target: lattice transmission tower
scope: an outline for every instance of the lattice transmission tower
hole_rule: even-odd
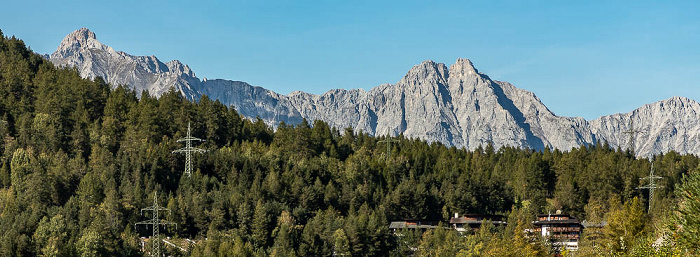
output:
[[[184,173],[190,178],[192,171],[192,153],[204,153],[208,151],[200,148],[192,147],[192,141],[198,141],[203,142],[205,140],[191,136],[191,132],[190,123],[188,123],[187,133],[186,137],[177,140],[177,142],[185,142],[186,146],[183,148],[176,150],[172,152],[173,154],[180,153],[184,153],[186,157],[185,164],[185,169]]]
[[[652,205],[654,197],[654,193],[655,189],[660,188],[664,187],[663,186],[657,185],[656,180],[662,179],[662,177],[654,175],[654,163],[652,162],[649,176],[641,178],[640,177],[640,181],[646,180],[648,179],[649,180],[649,184],[642,186],[636,188],[639,189],[648,189],[649,191],[649,195],[648,212],[652,211],[651,210]]]
[[[170,214],[170,210],[158,205],[157,196],[157,190],[154,194],[154,202],[153,206],[141,209],[141,215],[143,216],[144,211],[152,211],[152,217],[151,219],[135,223],[135,230],[138,225],[152,225],[152,234],[151,238],[152,244],[151,256],[161,256],[160,246],[159,229],[161,225],[175,225],[177,230],[177,224],[166,220],[161,220],[159,217],[159,211],[168,211]]]
[[[387,161],[390,156],[391,152],[391,143],[396,143],[400,141],[395,139],[394,139],[387,134],[386,139],[378,141],[378,143],[386,143],[386,155]]]
[[[643,130],[635,129],[634,127],[634,123],[632,117],[630,116],[629,126],[629,130],[623,131],[624,134],[629,134],[629,138],[627,144],[627,148],[633,155],[637,154],[635,152],[635,139],[637,134],[640,134],[647,133]]]

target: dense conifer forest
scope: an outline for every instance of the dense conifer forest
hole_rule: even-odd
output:
[[[585,230],[577,256],[689,256],[700,253],[700,179],[697,156],[666,153],[641,160],[628,151],[610,148],[605,142],[564,151],[548,149],[537,151],[509,148],[495,149],[488,145],[472,151],[397,136],[388,153],[383,137],[375,137],[348,129],[332,128],[320,120],[293,125],[280,124],[275,131],[259,120],[245,119],[234,110],[204,96],[193,104],[173,90],[158,98],[120,86],[113,89],[100,78],[83,80],[75,69],[56,67],[26,47],[21,40],[0,34],[0,236],[0,256],[142,256],[140,238],[150,236],[150,229],[133,225],[147,218],[139,210],[152,205],[156,191],[160,203],[172,212],[162,212],[161,217],[179,225],[162,227],[161,234],[181,243],[187,252],[163,244],[162,250],[173,256],[550,256],[545,239],[523,232],[531,226],[536,214],[561,210],[588,222],[608,222],[601,230]],[[508,226],[498,228],[486,225],[478,232],[462,235],[450,229],[404,232],[397,238],[389,229],[390,221],[416,219],[441,221],[446,228],[448,219],[456,213],[498,214],[507,216]],[[185,135],[190,122],[193,136],[207,140],[196,146],[209,152],[194,155],[192,177],[183,176],[184,156],[171,153],[184,145],[176,141]],[[639,190],[651,168],[651,161],[663,187],[656,190],[651,210],[647,213],[648,190]]]

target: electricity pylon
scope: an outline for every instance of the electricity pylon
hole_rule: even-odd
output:
[[[143,215],[144,211],[152,211],[152,219],[135,223],[135,230],[138,225],[152,225],[152,245],[151,256],[161,256],[160,252],[160,248],[159,229],[160,225],[175,225],[177,230],[177,224],[169,221],[164,220],[160,220],[159,215],[159,211],[168,211],[170,214],[170,210],[158,205],[157,198],[157,190],[154,194],[154,205],[146,208],[141,209],[141,215]]]
[[[630,116],[629,126],[629,130],[623,131],[623,133],[628,134],[629,134],[628,144],[627,145],[627,149],[634,155],[635,155],[635,151],[634,146],[635,148],[635,139],[637,134],[645,133],[645,131],[641,130],[635,129],[632,117]]]
[[[185,138],[178,139],[177,142],[186,142],[186,147],[176,150],[172,152],[173,154],[178,153],[184,153],[186,157],[185,164],[185,169],[184,173],[190,178],[192,171],[192,152],[199,153],[204,153],[208,151],[203,149],[192,147],[192,141],[199,141],[201,142],[205,140],[191,136],[190,122],[188,125],[187,134]]]
[[[656,184],[656,180],[661,179],[662,179],[662,177],[654,175],[654,166],[653,161],[651,167],[651,168],[649,176],[641,178],[640,177],[640,181],[647,179],[649,180],[649,184],[642,186],[636,188],[639,189],[649,189],[649,200],[648,213],[650,212],[652,204],[654,197],[654,192],[656,188],[661,188],[664,186],[660,186]]]
[[[386,148],[387,154],[387,161],[390,156],[391,152],[391,143],[395,142],[399,142],[399,140],[394,139],[389,136],[389,134],[387,134],[386,139],[378,141],[378,143],[386,143],[387,149]]]

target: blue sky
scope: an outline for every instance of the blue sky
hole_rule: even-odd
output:
[[[695,1],[551,1],[78,1],[29,1],[3,2],[0,27],[5,35],[14,35],[23,39],[35,52],[52,53],[65,35],[84,26],[91,29],[100,41],[118,50],[137,55],[154,55],[163,61],[177,59],[189,65],[199,77],[240,80],[285,94],[297,90],[320,94],[334,88],[371,88],[383,83],[395,83],[413,66],[425,60],[432,60],[450,65],[459,57],[470,58],[478,69],[493,79],[511,82],[516,86],[534,92],[556,115],[575,116],[593,119],[603,115],[630,111],[645,104],[679,95],[700,101],[700,4]]]

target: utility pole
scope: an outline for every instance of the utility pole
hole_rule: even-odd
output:
[[[177,142],[186,142],[186,147],[176,150],[172,152],[173,154],[178,153],[184,153],[186,157],[185,164],[185,174],[190,178],[192,171],[192,152],[200,153],[204,153],[208,151],[203,149],[192,147],[192,141],[199,141],[201,142],[205,140],[191,136],[190,122],[188,125],[187,134],[185,138],[178,139]]]
[[[654,198],[654,192],[656,188],[660,188],[664,187],[662,186],[657,185],[656,180],[662,179],[662,177],[654,175],[654,163],[652,162],[651,168],[649,176],[641,178],[640,177],[640,181],[647,179],[649,180],[649,184],[639,187],[636,188],[639,189],[649,189],[649,194],[648,213],[649,213],[651,209],[653,200]]]
[[[395,139],[394,139],[389,136],[389,134],[387,134],[386,139],[378,141],[378,143],[386,143],[387,161],[390,156],[391,152],[391,143],[398,142],[400,141]]]
[[[633,155],[635,155],[635,148],[634,150],[635,144],[635,139],[637,134],[645,133],[645,131],[641,130],[635,129],[632,117],[630,116],[629,126],[629,130],[623,131],[624,134],[629,134],[628,144],[627,145],[627,149],[630,150]]]
[[[159,229],[160,225],[175,225],[177,230],[177,224],[175,223],[159,219],[159,211],[168,211],[170,214],[170,210],[158,205],[157,198],[157,190],[154,194],[154,205],[146,208],[141,209],[141,214],[142,216],[144,211],[152,211],[152,219],[135,223],[135,230],[138,225],[152,225],[152,238],[151,236],[152,245],[151,256],[162,256],[160,252],[160,248]]]

